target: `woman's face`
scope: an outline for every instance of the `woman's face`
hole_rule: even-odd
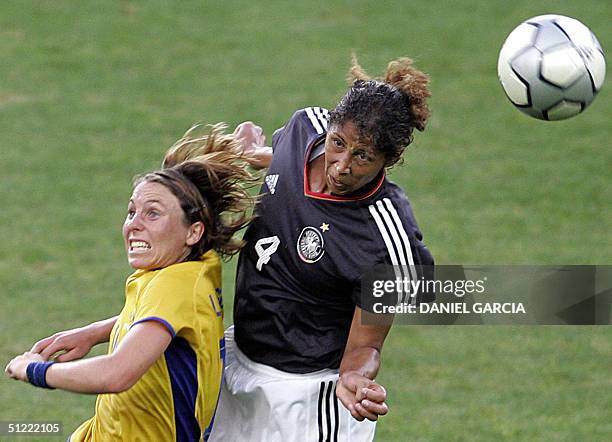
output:
[[[128,212],[123,227],[123,235],[129,263],[133,268],[149,270],[163,268],[183,260],[189,255],[191,248],[201,237],[201,232],[194,232],[194,226],[202,223],[197,223],[191,226],[186,225],[182,209],[178,200],[167,187],[161,184],[153,182],[141,182],[134,189],[128,205]]]
[[[375,178],[385,166],[385,157],[383,153],[375,149],[370,140],[361,137],[356,127],[350,120],[338,126],[331,126],[328,131],[325,142],[325,160],[326,182],[328,188],[333,194],[340,195],[350,194],[357,191]]]

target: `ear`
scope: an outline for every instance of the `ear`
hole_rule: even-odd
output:
[[[185,242],[187,246],[192,246],[199,242],[203,235],[205,230],[204,224],[200,221],[199,221],[192,224],[189,228]]]

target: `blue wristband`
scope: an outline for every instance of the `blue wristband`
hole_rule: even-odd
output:
[[[56,362],[33,362],[27,365],[26,372],[29,383],[35,386],[48,389],[55,389],[49,386],[46,381],[46,373],[49,367]]]

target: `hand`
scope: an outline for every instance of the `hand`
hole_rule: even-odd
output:
[[[86,355],[96,343],[92,336],[91,331],[86,327],[82,327],[56,333],[51,336],[41,340],[34,344],[30,351],[33,353],[39,353],[45,362],[56,353],[61,351],[65,352],[54,358],[58,362],[65,362],[79,359]]]
[[[14,358],[8,363],[5,369],[5,374],[11,378],[28,382],[26,370],[28,365],[32,362],[44,362],[44,359],[38,354],[30,352],[26,352],[21,355]]]
[[[387,414],[388,408],[385,402],[386,398],[386,391],[383,386],[362,375],[357,372],[351,371],[342,374],[337,383],[336,390],[336,394],[342,403],[356,420],[361,421],[365,419],[376,421],[378,417]]]
[[[249,120],[238,125],[233,133],[236,139],[240,141],[242,146],[243,151],[246,156],[252,156],[257,150],[257,148],[265,146],[265,136],[261,127],[256,125]]]

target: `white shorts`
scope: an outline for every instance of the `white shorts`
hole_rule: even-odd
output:
[[[269,366],[253,362],[236,347],[234,340],[233,327],[229,327],[225,334],[226,352],[224,380],[212,432],[208,440],[215,442],[264,442],[315,442],[319,441],[340,442],[362,442],[373,441],[376,423],[366,420],[360,422],[354,419],[336,397],[335,388],[339,371],[326,369],[307,374],[296,374],[284,372]]]

